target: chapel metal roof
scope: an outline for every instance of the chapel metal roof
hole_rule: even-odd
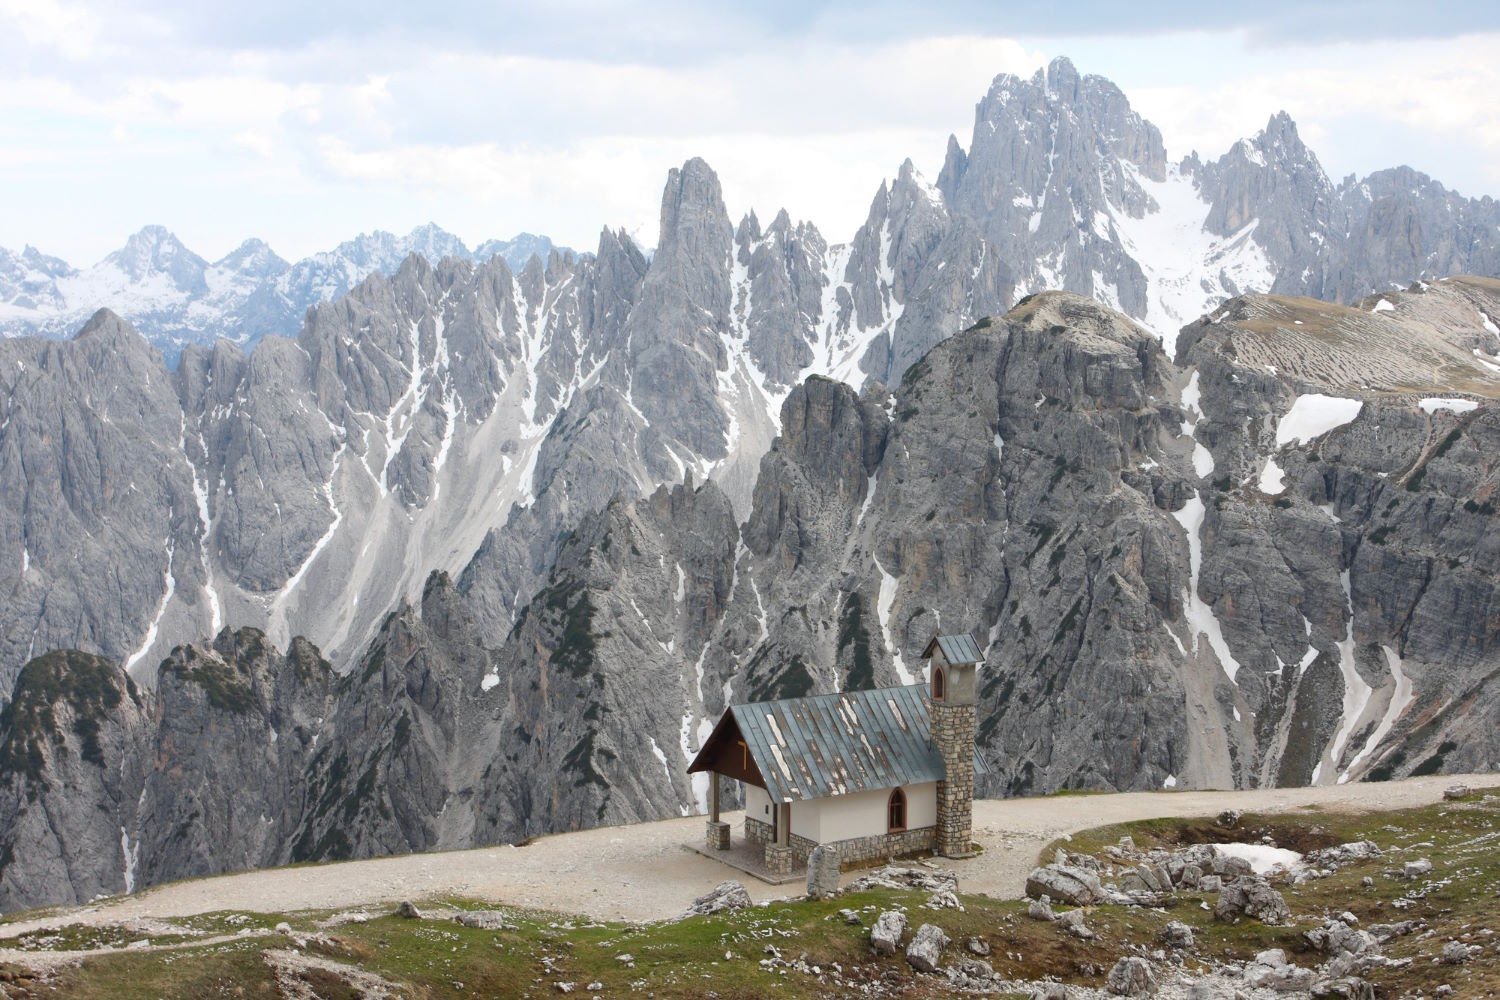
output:
[[[930,657],[933,644],[939,646],[949,664],[980,664],[984,658],[972,636],[966,633],[957,635],[935,636],[923,653],[924,658]]]
[[[926,685],[911,685],[731,706],[730,712],[774,802],[804,800],[941,780],[946,776],[944,762],[931,743]],[[976,751],[974,763],[976,775],[988,771]]]

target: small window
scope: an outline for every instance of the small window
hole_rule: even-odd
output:
[[[906,827],[906,798],[904,792],[901,788],[894,788],[891,793],[888,803],[888,832],[894,833],[904,831]]]
[[[944,700],[945,694],[945,676],[942,668],[934,664],[932,670],[932,697],[934,701],[940,701]]]

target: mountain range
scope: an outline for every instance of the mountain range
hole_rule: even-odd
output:
[[[1401,168],[1333,185],[1284,115],[1215,160],[1167,161],[1160,134],[1111,83],[1058,60],[1029,80],[1001,75],[979,103],[967,149],[954,138],[935,182],[904,163],[848,242],[831,244],[808,222],[728,218],[717,177],[701,159],[668,172],[655,254],[606,229],[593,253],[550,252],[523,265],[416,253],[310,309],[296,336],[184,345],[177,367],[114,311],[99,311],[68,341],[26,337],[0,342],[0,588],[0,677],[16,684],[0,726],[0,907],[65,900],[234,867],[513,840],[552,830],[667,815],[702,801],[682,767],[725,703],[906,681],[933,631],[972,631],[985,650],[979,739],[989,796],[1069,788],[1305,784],[1500,764],[1494,733],[1494,431],[1500,348],[1497,209]]]
[[[209,346],[222,337],[250,350],[265,335],[295,336],[309,307],[342,296],[371,273],[392,274],[409,254],[419,254],[434,262],[449,256],[480,263],[499,255],[518,271],[532,255],[546,256],[554,247],[547,237],[523,233],[510,240],[488,240],[471,251],[455,236],[430,223],[400,237],[381,231],[363,234],[330,250],[290,264],[259,239],[249,239],[221,259],[210,263],[186,247],[173,233],[160,226],[147,226],[130,237],[124,246],[85,270],[27,246],[20,254],[0,247],[0,336],[41,335],[56,338],[71,336],[97,309],[108,308],[127,320],[174,365],[183,347],[191,343]]]

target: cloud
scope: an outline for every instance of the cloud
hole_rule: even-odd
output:
[[[739,5],[675,2],[640,10],[593,0],[547,5],[456,3],[439,17],[412,5],[266,2],[231,6],[160,0],[118,6],[50,0],[0,1],[0,246],[32,242],[79,259],[98,255],[140,224],[175,219],[210,257],[249,235],[277,236],[277,250],[290,257],[327,247],[363,228],[401,228],[432,219],[472,241],[528,228],[586,248],[604,225],[654,229],[666,169],[701,154],[719,171],[732,212],[788,210],[842,241],[862,222],[875,187],[909,155],[929,175],[937,171],[949,131],[967,143],[975,103],[999,71],[1029,75],[1053,54],[1072,53],[1080,70],[1109,76],[1162,131],[1171,151],[1216,154],[1285,107],[1332,171],[1368,171],[1416,156],[1439,179],[1468,191],[1494,190],[1499,134],[1492,35],[1379,41],[1383,27],[1341,3],[1262,4],[1247,13],[1205,5],[1072,5],[951,3],[940,7],[822,2]],[[1339,19],[1362,30],[1358,42],[1315,44]],[[1495,22],[1500,13],[1475,5],[1459,23],[1467,29]]]

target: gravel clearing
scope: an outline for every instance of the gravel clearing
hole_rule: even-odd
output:
[[[0,931],[6,937],[72,924],[116,924],[131,920],[180,918],[220,910],[279,913],[296,911],[394,907],[397,902],[455,895],[494,903],[608,919],[643,922],[677,917],[697,898],[727,878],[742,879],[755,901],[801,895],[801,886],[766,886],[684,848],[703,837],[703,816],[627,826],[542,837],[523,847],[507,846],[258,871],[174,883],[98,903],[4,922]],[[1440,775],[1396,782],[1242,791],[1180,791],[975,801],[974,834],[985,851],[975,858],[943,864],[958,872],[960,891],[1019,899],[1041,848],[1054,839],[1097,826],[1160,817],[1213,816],[1227,809],[1260,812],[1291,812],[1311,806],[1338,811],[1387,810],[1440,802],[1445,788],[1460,782],[1478,791],[1500,788],[1500,775]],[[739,838],[739,814],[725,814]],[[845,884],[861,873],[845,873]]]

